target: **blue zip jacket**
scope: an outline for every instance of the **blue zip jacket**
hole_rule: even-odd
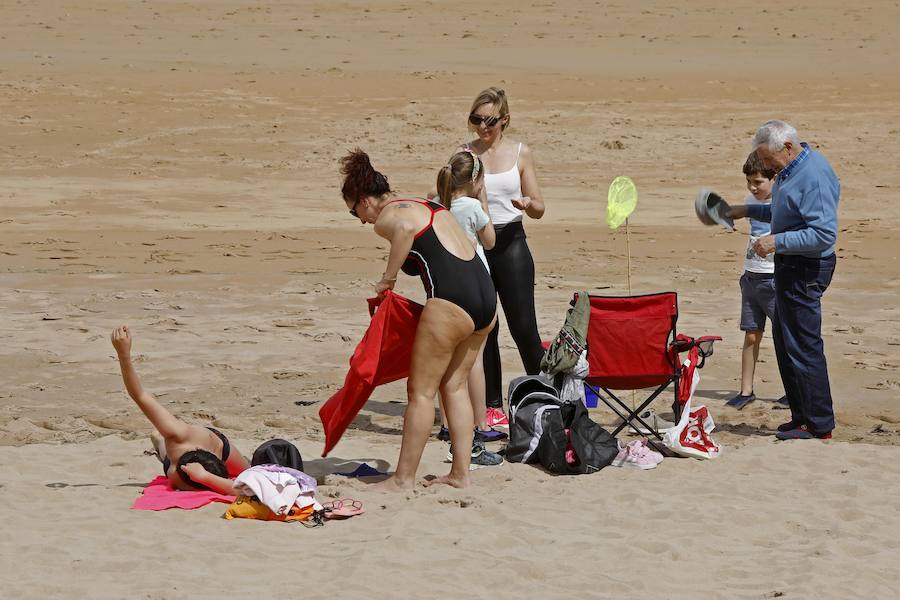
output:
[[[748,217],[771,223],[771,233],[775,235],[776,253],[784,255],[798,255],[814,258],[822,258],[834,253],[837,236],[837,211],[840,193],[840,182],[826,159],[819,153],[812,150],[804,143],[804,150],[777,175],[772,194],[772,202],[768,205],[748,205]]]

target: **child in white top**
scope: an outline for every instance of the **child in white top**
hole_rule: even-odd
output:
[[[473,243],[478,257],[489,271],[484,249],[493,249],[496,239],[494,227],[488,214],[486,197],[484,193],[484,170],[480,159],[471,152],[463,151],[453,155],[449,163],[442,168],[437,179],[438,200],[449,209]],[[482,346],[468,378],[468,388],[475,418],[475,441],[496,441],[507,438],[506,434],[495,430],[488,426],[486,420],[485,391],[485,380],[483,362],[484,344]],[[447,423],[443,423],[439,438],[444,434]]]
[[[475,245],[476,253],[489,271],[489,267],[484,252],[484,237],[490,240],[489,248],[493,246],[495,235],[491,221],[482,202],[475,198],[468,196],[459,196],[450,201],[449,210]],[[487,226],[491,226],[489,232]]]
[[[741,296],[741,318],[740,327],[745,333],[742,354],[741,377],[741,388],[739,393],[725,403],[726,405],[739,410],[756,399],[753,386],[754,374],[766,321],[774,319],[775,303],[774,274],[774,253],[762,258],[754,250],[754,243],[758,238],[769,234],[770,224],[750,219],[751,229],[744,261],[744,270],[740,280]],[[771,202],[775,172],[764,165],[755,152],[749,155],[742,169],[745,175],[748,189],[750,193],[745,202],[749,204],[763,204]]]

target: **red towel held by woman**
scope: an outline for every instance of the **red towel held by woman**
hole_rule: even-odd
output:
[[[368,299],[369,311],[373,318],[363,338],[356,348],[350,360],[350,366],[343,387],[322,406],[319,413],[324,429],[326,441],[322,456],[327,456],[368,399],[376,386],[408,377],[413,342],[423,306],[389,290],[380,298]]]

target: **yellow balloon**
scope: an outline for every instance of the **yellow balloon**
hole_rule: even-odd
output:
[[[608,193],[607,216],[607,220],[608,226],[612,229],[618,228],[632,213],[635,210],[637,202],[637,191],[634,183],[628,176],[620,176],[615,178],[610,185]]]

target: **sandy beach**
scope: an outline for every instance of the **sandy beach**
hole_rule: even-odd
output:
[[[896,2],[856,7],[832,0],[792,7],[773,2],[583,3],[574,1],[415,3],[84,2],[74,6],[46,1],[0,5],[0,500],[0,596],[14,598],[211,598],[233,593],[324,598],[522,597],[797,598],[891,597],[897,587],[900,474],[900,247],[898,243],[900,122]],[[640,199],[630,223],[632,292],[678,291],[680,332],[723,336],[703,371],[696,399],[710,407],[724,455],[710,462],[671,458],[651,472],[609,468],[590,476],[554,477],[532,466],[507,464],[474,472],[470,490],[423,488],[396,497],[373,494],[366,483],[332,474],[359,460],[390,471],[398,453],[405,398],[404,381],[379,388],[329,458],[323,459],[318,407],[342,384],[349,357],[369,322],[365,300],[382,272],[388,244],[345,213],[337,161],[349,148],[363,147],[401,195],[423,195],[433,187],[436,170],[468,135],[464,122],[473,95],[490,84],[505,87],[511,102],[510,136],[532,147],[548,209],[543,220],[525,222],[537,269],[536,304],[542,338],[557,333],[573,291],[626,294],[626,234],[605,225],[606,189],[617,174],[634,178]],[[756,378],[757,401],[738,413],[723,404],[740,386],[739,287],[747,225],[732,233],[700,225],[691,206],[700,186],[715,189],[731,202],[746,196],[741,168],[755,127],[771,117],[789,121],[831,161],[842,183],[837,272],[825,298],[823,331],[838,424],[833,441],[777,443],[771,433],[788,416],[771,402],[782,394],[770,333],[766,332]],[[364,500],[367,515],[320,528],[222,520],[223,504],[192,511],[139,512],[128,507],[160,468],[146,439],[151,427],[124,392],[108,332],[126,322],[136,331],[134,360],[146,387],[180,417],[225,431],[245,453],[274,436],[298,445],[325,498],[350,496]],[[431,440],[419,476],[444,472],[446,445]],[[506,329],[500,337],[507,381],[523,370]],[[404,277],[395,289],[410,298],[424,300],[420,280]],[[610,411],[595,409],[593,419],[609,424]]]

